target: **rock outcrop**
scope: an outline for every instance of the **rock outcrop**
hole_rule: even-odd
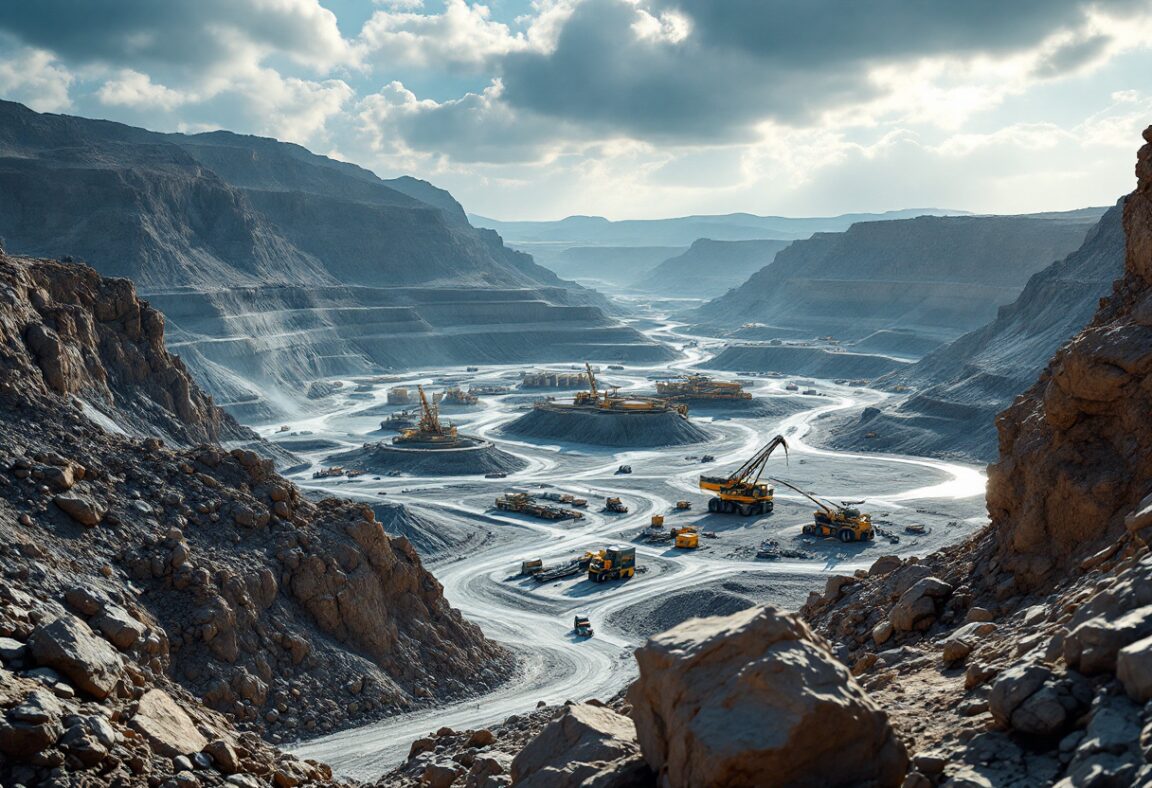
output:
[[[997,545],[995,554],[1004,568],[1013,572],[1021,589],[1030,589],[1067,571],[1069,566],[1125,533],[1125,519],[1152,490],[1152,433],[1147,416],[1152,406],[1152,135],[1148,130],[1137,163],[1138,186],[1124,205],[1124,227],[1127,240],[1124,275],[1088,326],[1053,358],[1035,385],[997,419],[1001,460],[989,469],[988,504]]]
[[[792,240],[766,240],[718,241],[702,238],[694,242],[689,249],[676,256],[670,256],[654,268],[635,278],[631,287],[641,291],[666,295],[711,298],[719,296],[740,285],[753,274],[771,263],[777,253],[790,244]]]
[[[131,785],[188,771],[203,784],[221,784],[228,769],[285,785],[332,779],[329,771],[279,755],[260,739],[295,740],[496,685],[509,673],[510,658],[452,609],[406,539],[388,537],[368,506],[332,499],[309,501],[255,451],[209,443],[173,448],[157,437],[142,438],[116,425],[167,426],[185,441],[233,426],[163,349],[162,322],[125,283],[105,281],[81,265],[2,257],[3,297],[0,312],[0,685],[0,784],[97,781]],[[189,420],[160,396],[167,380],[185,386]],[[44,316],[51,315],[56,376],[45,373]],[[125,309],[104,320],[107,303],[92,294],[119,292]],[[155,379],[135,393],[121,366]],[[155,324],[141,341],[139,318]]]
[[[662,786],[755,785],[766,780],[782,785],[896,785],[902,780],[908,760],[883,711],[873,703],[818,637],[797,617],[769,608],[756,608],[727,617],[692,620],[653,638],[636,653],[641,675],[627,694],[645,760],[659,776]]]

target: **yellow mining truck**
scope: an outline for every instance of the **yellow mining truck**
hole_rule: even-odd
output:
[[[694,526],[685,526],[671,530],[675,538],[674,545],[676,548],[687,549],[697,549],[699,546],[699,534],[697,530]]]
[[[803,495],[819,507],[814,513],[814,522],[803,526],[803,533],[816,536],[837,538],[841,541],[847,543],[855,541],[872,541],[875,537],[875,530],[869,513],[861,512],[857,506],[865,501],[842,501],[838,504],[817,497],[787,482],[780,480],[773,480],[790,488]]]
[[[588,576],[591,581],[598,582],[623,578],[630,578],[635,575],[636,563],[636,556],[635,547],[611,546],[595,553],[588,566]]]
[[[714,492],[715,496],[708,501],[708,510],[713,513],[738,513],[744,516],[761,515],[772,511],[774,490],[771,485],[759,481],[760,477],[770,456],[778,446],[783,446],[787,458],[788,446],[783,436],[778,435],[729,476],[699,476],[699,486],[701,490]]]

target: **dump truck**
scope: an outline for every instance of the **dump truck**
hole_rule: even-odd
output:
[[[634,547],[611,546],[595,553],[588,566],[588,576],[590,580],[595,582],[634,577],[636,569],[636,553]]]
[[[568,519],[579,520],[585,517],[582,513],[567,509],[542,504],[526,493],[508,493],[495,499],[496,508],[505,511],[526,514],[546,520],[563,520]]]
[[[672,529],[672,533],[675,540],[674,547],[684,549],[695,549],[699,547],[699,534],[696,528],[692,526],[683,527]]]
[[[699,489],[716,493],[708,502],[708,510],[713,513],[738,513],[744,516],[761,515],[772,511],[774,491],[771,485],[759,481],[768,460],[776,447],[783,447],[787,458],[787,443],[783,436],[777,435],[751,458],[728,476],[699,476]]]
[[[616,497],[607,497],[603,511],[610,513],[626,514],[629,511],[627,506],[623,504],[620,498]]]
[[[523,560],[521,563],[520,575],[533,575],[543,570],[543,563],[541,559],[531,559],[527,560]]]
[[[573,629],[573,633],[580,637],[592,637],[594,633],[589,617],[585,615],[576,615],[574,618]]]
[[[803,526],[802,532],[807,535],[838,538],[841,542],[848,543],[856,541],[871,541],[877,536],[870,514],[861,512],[857,507],[865,501],[842,501],[838,504],[818,497],[784,481],[773,479],[777,483],[782,484],[806,497],[819,507],[813,514],[814,522]]]
[[[677,510],[683,511],[687,510],[691,510],[692,506],[691,502],[686,500],[681,500],[676,502],[675,506]]]

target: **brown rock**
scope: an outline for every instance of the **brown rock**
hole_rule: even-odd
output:
[[[511,773],[514,784],[526,788],[575,788],[583,784],[585,779],[600,771],[600,764],[635,757],[638,753],[635,728],[631,720],[610,710],[582,704],[573,704],[564,708],[558,717],[525,746],[512,762]]]
[[[88,626],[78,619],[68,616],[56,619],[44,626],[39,627],[32,632],[28,644],[32,657],[38,664],[53,668],[69,678],[75,686],[99,699],[107,697],[116,686],[123,668],[121,657],[107,642],[93,635]]]
[[[153,689],[145,693],[139,701],[136,711],[129,721],[129,725],[148,740],[155,751],[168,757],[193,754],[204,750],[208,743],[185,712],[163,690]]]
[[[768,774],[775,784],[898,784],[906,771],[907,755],[883,713],[828,651],[827,645],[796,617],[768,607],[751,609],[727,617],[692,620],[653,638],[636,653],[641,675],[628,693],[644,758],[668,786],[754,784]]]
[[[53,500],[56,506],[64,512],[76,522],[87,527],[91,527],[100,523],[106,515],[106,509],[90,495],[79,493],[71,492],[69,493],[56,495]]]

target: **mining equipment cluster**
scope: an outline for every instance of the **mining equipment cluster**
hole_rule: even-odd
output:
[[[554,521],[563,520],[581,520],[585,515],[581,512],[557,506],[541,503],[528,493],[522,492],[509,492],[495,499],[495,506],[498,510],[529,515],[541,519]]]
[[[739,401],[752,399],[752,394],[743,390],[742,383],[717,380],[703,374],[691,374],[672,380],[660,380],[656,382],[657,395],[670,399],[733,400]]]
[[[572,403],[539,402],[534,405],[535,408],[557,412],[573,411],[619,413],[657,413],[674,412],[685,418],[689,412],[686,404],[662,398],[620,396],[617,386],[602,390],[599,386],[594,369],[587,362],[585,376],[588,383],[588,390],[577,392],[574,396]]]
[[[450,423],[445,425],[440,420],[438,407],[430,403],[422,387],[417,385],[418,394],[421,407],[421,416],[416,426],[403,429],[400,435],[393,438],[392,443],[398,446],[408,445],[435,448],[448,448],[462,445],[462,439],[458,435],[456,427]]]

